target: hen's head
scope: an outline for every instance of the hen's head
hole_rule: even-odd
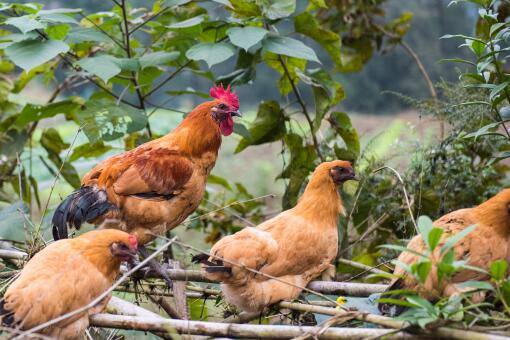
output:
[[[225,89],[221,83],[219,86],[213,86],[210,90],[211,97],[215,98],[213,105],[210,110],[212,117],[219,127],[222,135],[226,136],[230,135],[233,131],[234,124],[233,119],[234,116],[242,116],[239,112],[239,100],[236,94],[230,90],[230,85]]]
[[[348,180],[358,180],[353,169],[352,165],[349,161],[339,160],[333,160],[335,161],[325,162],[321,163],[316,169],[312,175],[312,180],[315,179],[321,181],[332,183],[339,185],[343,183]]]
[[[94,254],[101,254],[105,260],[108,258],[123,261],[131,261],[136,255],[138,247],[138,242],[136,237],[123,231],[112,229],[103,229],[101,230],[94,230],[83,234],[78,237],[77,240],[84,240],[89,251]]]

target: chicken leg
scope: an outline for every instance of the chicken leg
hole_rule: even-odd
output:
[[[163,279],[166,283],[169,289],[173,289],[173,283],[171,279],[169,277],[167,273],[161,264],[158,263],[155,259],[151,259],[147,263],[150,269],[159,274]],[[149,257],[149,255],[148,251],[145,246],[139,246],[138,249],[140,254],[144,259]]]

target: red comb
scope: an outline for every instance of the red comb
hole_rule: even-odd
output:
[[[236,110],[240,109],[239,108],[239,101],[238,97],[235,93],[230,91],[230,85],[228,85],[226,89],[224,88],[222,84],[217,85],[219,86],[214,86],[210,89],[210,93],[211,97],[221,100],[233,107]]]
[[[128,238],[129,241],[132,247],[132,248],[137,249],[137,246],[138,244],[136,236],[132,235],[129,235]]]

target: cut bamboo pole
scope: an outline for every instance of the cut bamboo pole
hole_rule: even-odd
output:
[[[305,333],[316,334],[320,329],[319,327],[263,325],[241,324],[178,320],[169,319],[161,320],[157,318],[112,315],[106,314],[97,314],[90,317],[91,325],[97,327],[135,330],[146,331],[152,331],[162,333],[173,333],[227,337],[258,338],[270,338],[287,339],[299,336]],[[404,333],[392,334],[394,330],[367,328],[332,328],[326,330],[317,337],[321,339],[364,339],[368,337],[378,337],[389,335],[389,339],[411,339],[410,335]]]

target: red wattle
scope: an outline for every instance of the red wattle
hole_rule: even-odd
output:
[[[221,133],[225,136],[229,136],[233,131],[234,123],[231,117],[229,117],[221,121],[219,125]]]

